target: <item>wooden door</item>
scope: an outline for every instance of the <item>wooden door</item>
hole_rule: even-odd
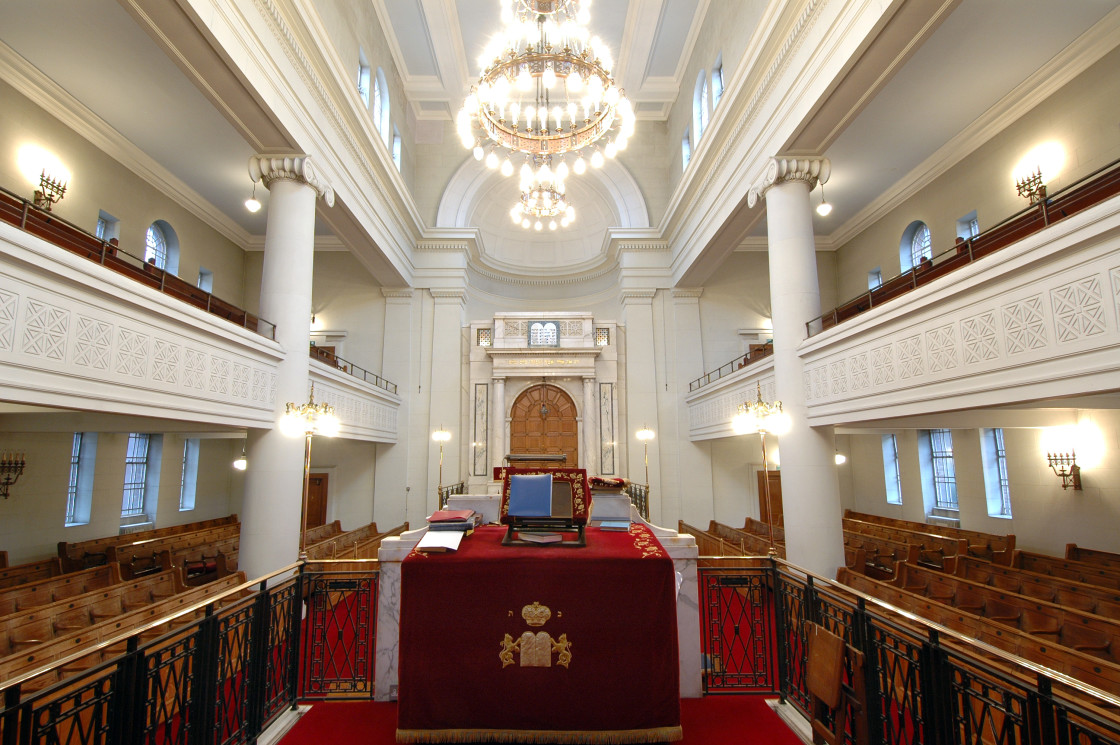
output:
[[[317,527],[325,524],[327,511],[327,496],[328,474],[322,473],[310,473],[308,481],[308,492],[307,509],[305,525],[307,529]]]
[[[758,494],[760,509],[760,522],[768,523],[771,508],[775,516],[774,526],[778,528],[784,528],[784,516],[782,500],[781,478],[779,471],[768,471],[770,495],[768,509],[765,487],[765,474],[761,470],[757,472],[758,484]]]
[[[541,384],[528,389],[518,396],[511,408],[510,439],[510,454],[564,454],[567,458],[561,462],[544,462],[540,463],[524,462],[515,464],[521,466],[548,465],[572,468],[578,467],[578,433],[576,417],[577,413],[574,401],[560,388],[553,385]]]

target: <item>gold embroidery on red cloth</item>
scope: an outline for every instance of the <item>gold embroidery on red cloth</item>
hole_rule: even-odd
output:
[[[653,558],[665,556],[660,544],[653,535],[649,531],[639,524],[631,524],[630,535],[634,537],[634,545],[642,554],[642,558]]]
[[[514,655],[519,654],[519,667],[552,667],[552,654],[558,654],[556,665],[568,668],[571,658],[571,644],[564,633],[557,639],[553,639],[547,631],[534,632],[526,629],[516,641],[511,634],[505,634],[500,644],[499,658],[503,668],[515,664]],[[536,601],[522,608],[521,615],[529,627],[541,627],[550,619],[552,613],[548,607]],[[513,615],[511,610],[508,615]]]

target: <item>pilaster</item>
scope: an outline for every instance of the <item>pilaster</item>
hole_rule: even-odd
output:
[[[689,383],[705,373],[699,300],[703,292],[703,288],[676,288],[670,291],[672,314],[670,319],[672,338],[666,342],[672,344],[670,358],[673,362],[673,379],[680,394],[670,398],[668,404],[672,409],[672,419],[665,424],[676,429],[671,439],[677,449],[672,487],[667,488],[666,498],[671,492],[676,511],[672,521],[663,524],[676,525],[677,520],[683,519],[695,525],[705,525],[715,517],[711,460],[711,444],[703,441],[693,442],[689,438],[690,418],[688,405],[685,399]]]
[[[622,426],[626,435],[618,438],[627,441],[628,465],[625,475],[633,481],[645,482],[644,448],[634,437],[635,432],[643,426],[649,426],[655,433],[659,431],[655,344],[653,316],[653,301],[657,291],[653,289],[628,289],[620,292],[626,331],[626,418]],[[658,436],[648,444],[650,492],[650,520],[655,524],[664,525],[662,482],[660,471],[660,443],[662,438]]]
[[[374,478],[376,500],[374,506],[375,519],[391,525],[398,525],[407,519],[407,502],[412,490],[408,488],[409,459],[413,457],[415,432],[409,425],[413,392],[411,382],[416,378],[414,374],[415,342],[413,305],[414,290],[406,288],[382,288],[385,304],[383,344],[382,374],[388,379],[398,381],[401,400],[398,416],[403,431],[395,445],[378,445]]]

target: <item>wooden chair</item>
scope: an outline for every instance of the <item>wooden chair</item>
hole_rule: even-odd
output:
[[[868,744],[866,693],[864,682],[862,653],[848,646],[843,639],[818,624],[807,622],[804,627],[807,643],[806,685],[811,698],[810,722],[813,734],[813,742],[817,744],[844,745],[846,730],[850,727],[854,745]],[[845,669],[849,670],[849,684],[844,683]]]

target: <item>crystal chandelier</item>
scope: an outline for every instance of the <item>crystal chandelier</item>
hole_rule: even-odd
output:
[[[567,199],[564,181],[568,172],[567,165],[562,161],[554,171],[551,166],[552,156],[537,156],[534,160],[535,168],[528,163],[524,164],[521,171],[520,198],[511,210],[510,215],[514,223],[519,223],[524,228],[534,227],[538,231],[542,229],[546,220],[550,230],[554,230],[559,226],[566,227],[574,220],[575,214],[574,208]]]
[[[587,28],[590,0],[502,0],[503,31],[488,47],[482,58],[483,73],[457,115],[457,129],[464,147],[472,148],[474,157],[508,176],[515,170],[510,155],[520,152],[530,159],[575,154],[576,159],[571,168],[578,174],[587,168],[581,149],[594,145],[591,164],[596,167],[625,147],[636,126],[633,108],[610,76],[611,58],[601,40],[591,37]],[[499,147],[506,151],[504,159],[497,152]]]

